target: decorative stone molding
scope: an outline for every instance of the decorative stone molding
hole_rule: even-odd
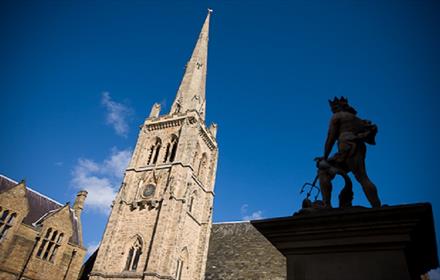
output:
[[[214,197],[214,192],[212,191],[206,190],[202,182],[193,174],[192,177],[197,184],[202,190],[203,192],[212,194]]]
[[[152,131],[159,130],[167,128],[181,126],[185,118],[181,118],[179,119],[167,120],[163,120],[158,122],[150,123],[146,124],[145,126],[148,131]]]
[[[210,135],[201,125],[199,128],[199,134],[205,143],[212,152],[216,147],[217,146],[215,142],[212,139]]]
[[[153,272],[146,272],[142,275],[147,276],[152,276],[157,278],[160,279],[175,280],[175,278],[171,276],[162,276],[157,273]]]

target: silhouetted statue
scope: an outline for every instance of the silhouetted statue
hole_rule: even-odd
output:
[[[375,145],[375,137],[377,133],[377,126],[373,124],[369,121],[358,118],[356,110],[349,105],[347,99],[343,97],[339,98],[335,97],[333,101],[329,100],[330,106],[333,113],[330,123],[327,138],[325,144],[324,156],[316,159],[319,170],[318,175],[323,201],[324,207],[331,208],[331,203],[332,181],[337,174],[342,175],[345,181],[345,186],[339,196],[340,207],[350,207],[353,199],[352,184],[346,173],[352,172],[357,180],[362,186],[364,192],[372,207],[380,207],[381,203],[377,193],[376,187],[368,178],[365,166],[366,148],[366,143]],[[332,149],[336,141],[338,150],[333,156],[329,157]]]

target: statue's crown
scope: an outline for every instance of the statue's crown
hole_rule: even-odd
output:
[[[341,96],[340,98],[336,97],[335,96],[333,100],[329,100],[329,102],[330,106],[334,107],[335,106],[346,106],[348,103],[348,99],[344,97]]]

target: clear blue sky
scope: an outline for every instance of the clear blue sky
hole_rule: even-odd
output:
[[[440,66],[439,1],[317,1],[199,1],[154,2],[140,1],[1,1],[0,6],[0,126],[0,172],[16,180],[25,178],[30,186],[62,202],[72,201],[81,182],[94,180],[114,189],[119,187],[120,178],[109,171],[120,156],[124,158],[135,145],[138,129],[155,101],[162,103],[168,111],[206,14],[206,7],[213,8],[210,37],[207,91],[207,120],[219,123],[218,139],[220,151],[217,175],[214,221],[240,220],[249,216],[266,218],[290,215],[300,207],[299,187],[306,181],[311,181],[315,174],[313,158],[322,154],[330,113],[327,100],[336,95],[347,96],[361,117],[373,120],[379,127],[376,146],[369,146],[367,161],[368,174],[377,185],[382,202],[391,205],[420,202],[432,202],[438,227],[440,220],[440,193],[437,179],[440,150],[439,113]],[[90,204],[83,217],[86,246],[92,246],[99,242],[106,220],[105,211]],[[355,204],[368,206],[360,187],[355,184]],[[109,110],[115,114],[112,123],[108,118]]]

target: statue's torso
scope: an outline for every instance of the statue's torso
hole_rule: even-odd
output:
[[[363,127],[362,120],[355,115],[351,113],[347,112],[338,112],[333,115],[333,122],[336,126],[332,129],[337,129],[338,141],[347,141],[356,139],[356,135],[361,131]]]

